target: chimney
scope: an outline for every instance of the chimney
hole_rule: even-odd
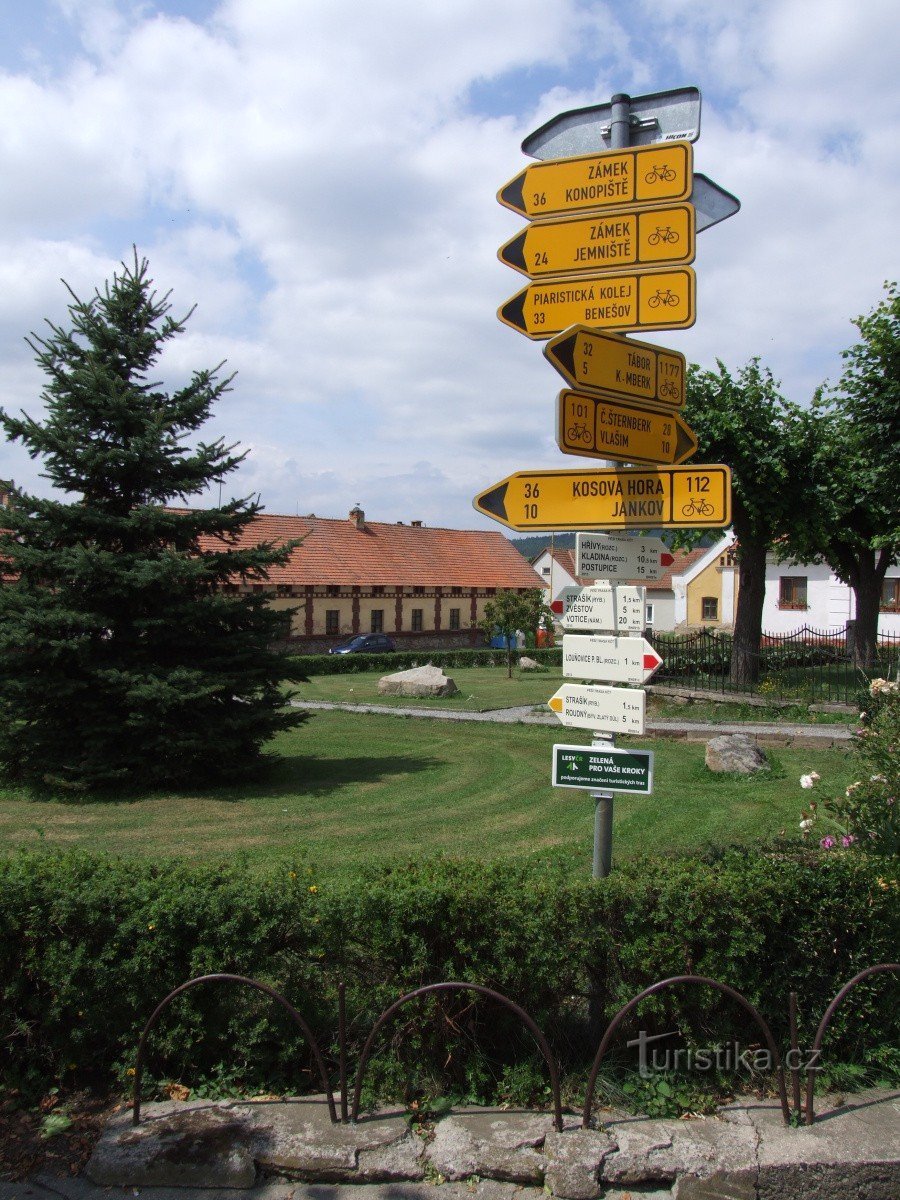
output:
[[[423,526],[423,522],[420,520],[411,520],[410,525],[416,528],[420,528]]]
[[[365,515],[358,503],[350,510],[349,516],[349,520],[354,524],[357,529],[363,529],[365,526]]]

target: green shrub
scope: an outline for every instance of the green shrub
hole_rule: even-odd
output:
[[[440,858],[326,883],[285,859],[261,878],[239,862],[217,867],[158,864],[79,852],[28,851],[0,862],[0,1073],[7,1083],[33,1090],[47,1085],[124,1084],[141,1028],[160,998],[194,975],[229,971],[270,983],[304,1015],[324,1047],[330,1072],[336,1074],[337,984],[346,981],[351,1075],[373,1022],[399,996],[427,983],[456,979],[495,988],[523,1007],[543,1030],[569,1078],[584,1078],[605,1023],[630,997],[657,980],[684,973],[707,975],[739,989],[771,1024],[779,1045],[786,1046],[789,990],[800,994],[801,1041],[808,1045],[822,1013],[841,985],[862,968],[896,958],[900,887],[881,861],[861,854],[824,856],[794,844],[689,857],[650,857],[626,862],[602,883],[575,876],[565,860],[489,864]],[[477,1101],[539,1093],[543,1068],[531,1037],[508,1010],[466,991],[434,993],[402,1009],[377,1040],[365,1095],[450,1095]],[[175,1078],[214,1095],[228,1089],[319,1090],[306,1046],[278,1006],[252,989],[210,983],[185,992],[165,1013],[150,1041],[149,1082]],[[615,1040],[619,1061],[634,1030],[678,1030],[704,1045],[761,1041],[757,1028],[736,1005],[705,987],[680,986],[649,997]],[[825,1046],[826,1060],[871,1063],[873,1052],[900,1040],[897,979],[882,975],[858,988],[838,1014]]]
[[[507,667],[507,651],[502,649],[479,648],[475,649],[451,649],[399,650],[389,655],[358,653],[336,655],[324,654],[307,654],[294,656],[307,675],[353,674],[372,671],[393,672],[428,664],[445,669],[472,667]],[[561,666],[561,647],[528,649],[527,656],[545,666]],[[522,652],[514,651],[514,663]]]

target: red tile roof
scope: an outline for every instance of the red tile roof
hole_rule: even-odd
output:
[[[365,521],[359,529],[353,520],[299,516],[281,516],[261,513],[246,527],[237,545],[273,542],[279,545],[291,540],[302,539],[286,566],[269,569],[269,585],[376,585],[389,586],[533,588],[543,585],[540,577],[503,534]],[[201,548],[222,549],[222,543],[211,538],[202,538]]]

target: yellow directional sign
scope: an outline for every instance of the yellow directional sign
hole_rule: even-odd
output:
[[[532,164],[501,188],[497,196],[501,204],[530,219],[641,203],[646,204],[687,199],[692,189],[693,179],[692,145],[686,141],[673,141],[542,162]]]
[[[564,453],[638,463],[672,464],[685,462],[697,451],[697,442],[693,432],[675,412],[654,409],[636,402],[593,396],[576,391],[564,390],[559,395],[557,402],[557,444]]]
[[[688,203],[648,209],[625,209],[583,217],[532,223],[497,251],[500,260],[531,278],[581,275],[605,270],[616,271],[631,266],[653,266],[691,263],[695,256],[694,208]]]
[[[685,357],[681,354],[658,346],[579,326],[567,330],[547,343],[543,353],[554,368],[572,385],[580,390],[595,391],[608,395],[647,400],[654,404],[674,408],[682,408],[685,402]]]
[[[499,319],[534,340],[548,338],[578,323],[594,327],[627,330],[685,328],[694,324],[696,318],[695,275],[691,267],[670,270],[636,271],[611,275],[597,275],[570,281],[534,282],[512,297],[498,311]]]
[[[541,470],[517,472],[477,495],[473,502],[475,509],[517,531],[614,529],[631,528],[721,528],[731,523],[731,470],[724,464],[644,468],[631,467],[579,470]]]

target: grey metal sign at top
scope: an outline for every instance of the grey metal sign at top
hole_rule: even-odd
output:
[[[700,131],[701,94],[697,87],[689,87],[629,98],[629,146],[674,140],[696,141]],[[611,147],[612,103],[606,103],[568,111],[557,115],[525,138],[521,150],[529,156],[543,160],[583,155]]]

